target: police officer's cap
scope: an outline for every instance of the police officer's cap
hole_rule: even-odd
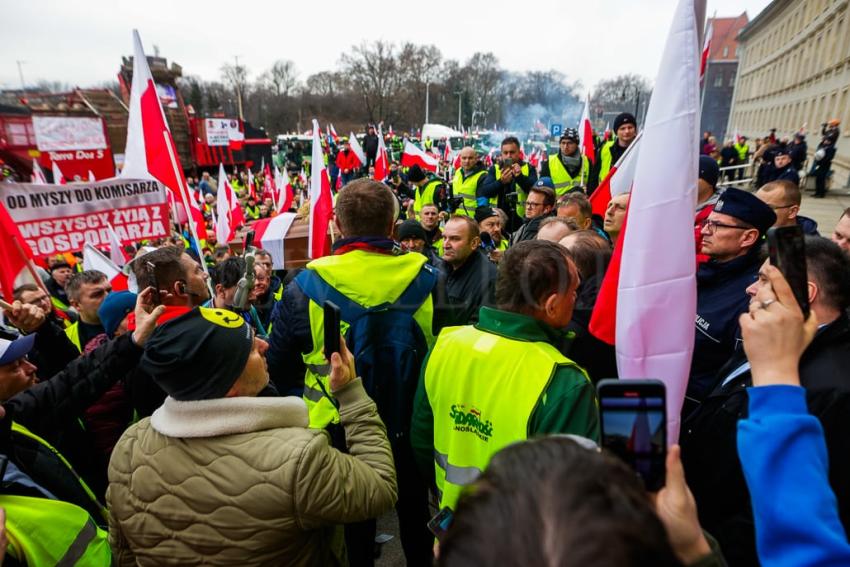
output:
[[[737,188],[727,188],[720,197],[714,208],[714,212],[725,214],[731,216],[752,226],[759,230],[760,234],[764,234],[776,221],[776,214],[770,207],[753,194]]]

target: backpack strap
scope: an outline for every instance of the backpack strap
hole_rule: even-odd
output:
[[[337,290],[323,279],[316,271],[309,269],[303,269],[293,280],[309,298],[321,307],[327,299],[339,307],[341,319],[350,324],[368,311],[367,309],[352,300]]]
[[[421,271],[412,281],[398,299],[386,308],[406,312],[412,315],[417,311],[431,293],[437,282],[437,276],[436,271],[433,267],[426,263],[422,267]]]

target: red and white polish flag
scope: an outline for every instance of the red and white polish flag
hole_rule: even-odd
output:
[[[349,144],[350,148],[360,162],[361,169],[366,163],[366,157],[365,153],[356,137],[352,131],[349,138]]]
[[[404,150],[401,159],[402,166],[409,167],[416,165],[425,170],[428,170],[436,173],[439,162],[437,158],[414,145],[409,140],[405,140]]]
[[[254,241],[256,245],[267,251],[271,254],[274,269],[284,269],[284,244],[285,238],[297,214],[290,212],[283,212],[273,217],[259,220],[253,224],[254,235]]]
[[[170,131],[166,121],[141,42],[138,30],[133,30],[134,48],[133,73],[129,109],[129,115],[124,164],[120,177],[127,179],[153,179],[163,184],[174,194],[176,202],[182,205],[191,216],[193,230],[199,240],[206,240],[206,230],[203,215],[189,194],[185,179]]]
[[[124,291],[128,290],[128,275],[124,273],[112,260],[101,252],[90,243],[84,243],[83,254],[83,266],[84,270],[96,270],[105,274],[112,287],[113,291]]]
[[[375,166],[374,179],[378,181],[384,181],[389,175],[389,163],[388,154],[385,145],[382,130],[382,125],[378,124],[378,135],[379,143],[378,150],[374,167]]]
[[[323,159],[318,121],[313,118],[313,144],[311,166],[310,203],[310,210],[308,240],[308,257],[314,260],[330,253],[327,237],[328,226],[333,214],[333,205],[329,178]]]
[[[586,99],[580,123],[579,133],[581,153],[591,162],[595,164],[595,150],[593,138],[593,131],[589,113],[589,94]]]
[[[33,165],[32,184],[47,184],[46,176],[36,160],[33,158]]]
[[[62,185],[67,184],[67,180],[64,175],[61,171],[57,163],[53,160],[52,165],[53,183]]]

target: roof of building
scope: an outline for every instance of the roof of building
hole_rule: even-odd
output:
[[[709,56],[709,60],[713,62],[718,61],[733,61],[737,60],[737,35],[747,24],[749,20],[746,12],[742,12],[739,16],[722,18],[710,18],[713,28],[713,32]]]

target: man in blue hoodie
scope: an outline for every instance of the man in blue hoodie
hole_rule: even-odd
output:
[[[818,236],[817,222],[812,219],[799,214],[802,197],[799,186],[791,181],[787,180],[776,180],[768,183],[759,188],[755,195],[769,206],[776,214],[776,221],[773,226],[778,227],[799,225],[805,234]]]

